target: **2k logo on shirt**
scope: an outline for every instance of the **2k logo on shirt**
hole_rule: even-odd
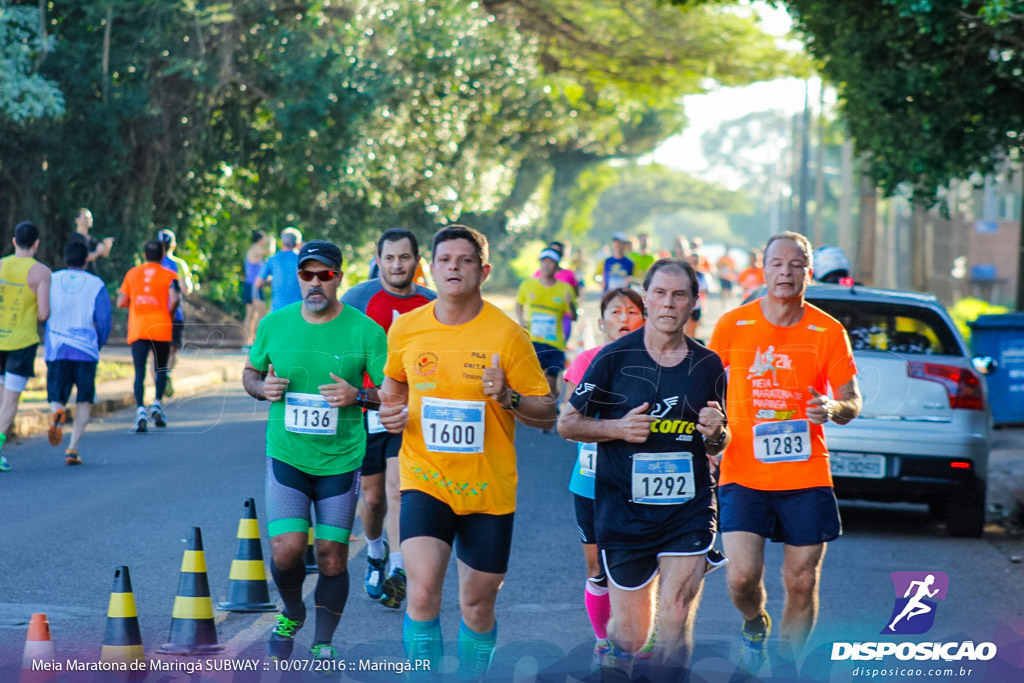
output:
[[[931,629],[934,623],[937,606],[936,600],[945,600],[950,578],[946,573],[937,571],[929,572],[893,572],[890,576],[893,583],[896,597],[894,607],[887,626],[883,629],[882,634],[896,634],[913,635],[922,634]]]

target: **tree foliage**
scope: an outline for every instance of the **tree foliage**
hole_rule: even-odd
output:
[[[894,193],[901,184],[907,184],[918,199],[929,199],[950,180],[992,170],[1005,156],[1019,154],[1024,133],[1024,4],[1016,0],[845,0],[837,3],[814,0],[785,0],[807,38],[808,49],[820,60],[823,72],[836,84],[841,94],[843,112],[859,152],[869,157],[871,174],[886,193]]]
[[[56,83],[40,75],[35,69],[38,59],[47,52],[53,50],[54,41],[41,30],[38,11],[23,7],[0,5],[0,118],[18,125],[38,119],[60,116],[64,113],[64,97]]]
[[[606,161],[642,155],[685,124],[677,99],[716,81],[735,85],[786,71],[788,56],[749,19],[716,7],[670,8],[651,0],[578,4],[557,0],[477,3],[460,0],[237,0],[233,2],[190,0],[72,0],[48,5],[40,18],[36,4],[17,7],[46,25],[52,47],[37,64],[39,76],[58,85],[68,105],[64,116],[23,126],[0,120],[0,183],[12,191],[0,194],[0,212],[8,232],[17,220],[32,218],[45,230],[43,257],[56,263],[77,206],[90,206],[96,218],[95,233],[118,237],[112,258],[100,261],[101,273],[114,281],[158,227],[176,229],[182,255],[202,273],[207,292],[227,301],[236,281],[250,229],[296,225],[307,235],[337,240],[352,259],[372,232],[393,224],[405,224],[424,235],[446,221],[461,220],[482,227],[500,248],[520,236],[557,234],[579,195],[573,193],[583,172]]]

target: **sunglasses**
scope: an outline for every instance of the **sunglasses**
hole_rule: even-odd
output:
[[[298,275],[304,282],[311,282],[315,277],[321,282],[327,282],[337,278],[340,274],[340,270],[329,269],[314,271],[303,269],[298,270]]]

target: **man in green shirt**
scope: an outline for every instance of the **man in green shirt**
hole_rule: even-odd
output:
[[[286,659],[292,654],[295,634],[305,622],[306,610],[302,597],[311,503],[316,509],[316,530],[319,577],[315,591],[315,631],[311,653],[314,658],[335,658],[336,652],[330,643],[349,595],[348,544],[359,494],[360,474],[366,439],[361,413],[362,407],[379,408],[377,388],[361,389],[365,374],[375,386],[382,382],[387,350],[385,333],[379,325],[353,307],[342,304],[337,297],[342,278],[340,249],[332,243],[317,240],[305,244],[299,253],[297,274],[303,300],[273,312],[261,321],[242,377],[246,391],[254,398],[271,402],[267,434],[266,510],[272,553],[271,571],[285,606],[266,644],[269,658]]]
[[[628,256],[634,263],[634,269],[633,276],[634,282],[642,282],[645,276],[647,271],[657,258],[654,254],[649,253],[649,237],[647,233],[642,232],[637,235],[638,243],[638,250],[629,253]]]

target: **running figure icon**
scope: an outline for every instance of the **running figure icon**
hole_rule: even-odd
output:
[[[923,598],[934,598],[939,592],[939,588],[929,590],[936,580],[934,574],[928,574],[924,580],[911,582],[903,596],[910,599],[899,614],[889,625],[888,630],[895,632],[895,625],[904,618],[908,621],[912,618],[932,611],[933,607],[923,602]],[[916,593],[911,597],[910,595],[916,588]]]

